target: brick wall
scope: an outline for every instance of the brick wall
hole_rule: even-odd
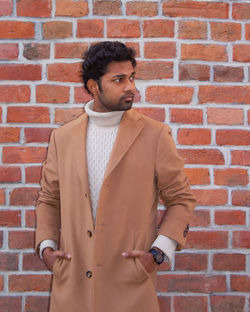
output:
[[[250,204],[249,177],[250,152],[248,148],[250,140],[249,132],[250,114],[248,107],[250,103],[250,1],[230,0],[212,1],[117,1],[33,0],[0,0],[0,103],[0,311],[27,312],[47,312],[50,283],[50,274],[34,254],[34,205],[39,187],[41,164],[45,156],[49,135],[52,129],[80,114],[84,103],[89,99],[81,84],[80,73],[81,56],[91,43],[106,39],[123,41],[136,49],[138,58],[136,107],[143,113],[163,122],[170,124],[180,153],[185,159],[187,173],[198,202],[186,248],[175,257],[171,270],[166,270],[163,265],[159,271],[158,287],[161,312],[250,311],[250,229],[250,215],[247,208]]]

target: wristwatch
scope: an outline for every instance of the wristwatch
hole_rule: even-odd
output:
[[[169,257],[165,257],[167,256],[161,251],[157,249],[153,248],[152,248],[148,251],[153,255],[154,261],[158,264],[160,264],[164,262],[165,258],[169,259],[167,258]]]

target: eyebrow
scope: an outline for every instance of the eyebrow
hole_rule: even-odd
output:
[[[126,74],[117,74],[119,75],[114,75],[113,78],[122,78],[128,76]],[[135,75],[135,71],[130,74],[132,75],[128,75],[130,76]]]

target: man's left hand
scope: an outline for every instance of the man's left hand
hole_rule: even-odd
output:
[[[135,257],[139,259],[139,260],[142,264],[147,272],[149,273],[153,272],[158,265],[155,261],[154,262],[153,256],[151,253],[139,250],[133,250],[131,251],[123,252],[122,255],[123,257],[128,258],[133,258]]]

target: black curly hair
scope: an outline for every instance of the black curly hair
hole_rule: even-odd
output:
[[[91,93],[87,86],[88,79],[93,79],[98,82],[98,85],[101,91],[100,78],[106,73],[107,67],[111,62],[116,61],[116,62],[131,61],[132,66],[136,67],[135,52],[133,49],[128,47],[124,44],[120,42],[116,41],[105,41],[92,45],[84,55],[84,60],[82,64],[82,76],[84,84],[85,89],[91,94]]]

